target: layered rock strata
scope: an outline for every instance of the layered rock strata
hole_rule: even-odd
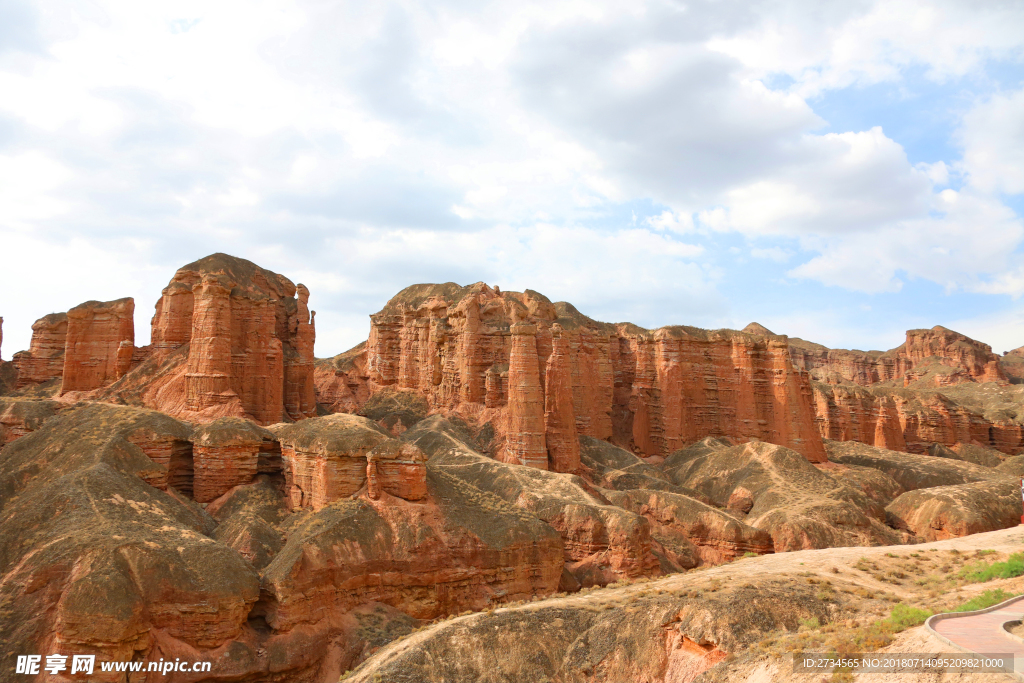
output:
[[[131,378],[123,384],[127,391],[135,384],[145,383],[138,390],[144,403],[176,415],[202,421],[224,416],[249,417],[263,424],[306,418],[317,414],[313,383],[314,314],[308,310],[308,289],[246,260],[216,253],[179,269],[161,295],[152,323],[152,345],[147,377]],[[181,349],[187,350],[183,366],[154,382],[150,377],[159,365]]]
[[[194,499],[201,503],[211,502],[236,486],[249,484],[258,474],[261,454],[268,459],[276,455],[280,469],[280,447],[273,433],[244,419],[226,417],[198,426],[192,434],[194,467]]]
[[[67,336],[68,321],[66,313],[55,313],[44,316],[32,324],[32,335],[29,350],[15,353],[12,359],[18,370],[17,388],[43,383],[61,377],[64,365],[64,355]]]
[[[556,592],[562,569],[562,551],[558,534],[544,523],[445,474],[434,472],[426,474],[426,500],[414,503],[394,498],[376,501],[368,498],[341,501],[321,510],[290,532],[286,544],[264,571],[264,589],[273,600],[264,617],[276,630],[291,630],[332,617],[367,602],[383,602],[417,618],[432,618],[466,609],[483,609],[488,605]]]
[[[813,386],[814,403],[820,433],[825,439],[858,441],[884,449],[924,453],[935,443],[950,447],[959,443],[993,449],[1009,454],[1015,454],[1024,448],[1024,429],[1018,417],[1002,413],[988,417],[946,394],[937,391],[879,387],[862,387],[854,385],[828,385],[815,382]]]
[[[271,428],[276,439],[280,441],[286,490],[292,509],[311,508],[317,510],[335,501],[349,497],[370,484],[372,498],[379,498],[381,492],[411,501],[422,500],[426,495],[426,456],[415,446],[399,442],[368,418],[346,414],[313,418],[289,425],[276,425]]]
[[[755,438],[795,448],[812,462],[826,459],[812,411],[809,375],[793,368],[785,337],[673,327],[650,331],[628,324],[608,325],[584,317],[569,304],[553,304],[537,292],[504,292],[481,283],[466,287],[451,284],[417,285],[402,291],[371,319],[371,329],[365,352],[365,365],[354,360],[345,386],[358,385],[357,372],[365,372],[367,393],[372,394],[384,387],[413,390],[426,397],[431,409],[492,422],[499,444],[497,457],[542,468],[570,469],[576,464],[568,428],[574,422],[575,434],[608,440],[644,455],[665,455],[686,444],[710,435],[728,435],[743,439]],[[340,383],[336,371],[320,393],[329,396]]]
[[[131,297],[108,302],[89,301],[67,311],[67,328],[62,375],[61,393],[91,391],[105,386],[120,378],[130,369],[134,348],[134,301]]]
[[[1000,357],[987,345],[941,326],[936,326],[930,329],[907,330],[905,344],[886,352],[871,351],[867,352],[831,349],[795,338],[789,341],[791,357],[798,366],[814,375],[816,379],[829,383],[851,383],[865,386],[894,381],[906,385],[926,379],[935,387],[962,382],[1007,382],[1007,377],[1000,363]]]

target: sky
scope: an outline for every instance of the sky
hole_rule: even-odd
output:
[[[177,268],[213,252],[230,252],[307,285],[317,314],[317,356],[335,355],[367,338],[370,315],[403,287],[420,282],[488,282],[505,290],[534,289],[602,321],[740,328],[750,322],[837,348],[890,349],[902,343],[905,330],[942,324],[1006,351],[1024,344],[1024,2],[744,0],[603,2],[599,0],[374,2],[0,0],[0,310],[4,359],[28,347],[33,320],[92,299],[136,298],[136,344],[147,344],[153,305]]]

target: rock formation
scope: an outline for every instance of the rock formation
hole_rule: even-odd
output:
[[[346,396],[371,395],[385,387],[413,390],[425,397],[432,409],[493,425],[499,458],[540,467],[572,468],[574,461],[567,424],[574,420],[576,434],[608,440],[646,456],[662,455],[709,435],[728,435],[743,439],[755,438],[795,448],[812,462],[826,459],[813,414],[809,376],[793,368],[785,338],[729,331],[708,331],[683,326],[648,331],[629,324],[611,325],[593,321],[565,303],[553,304],[537,292],[503,292],[480,283],[465,288],[452,284],[418,285],[403,290],[372,318],[364,362],[353,356],[345,361],[352,370],[318,374],[320,396],[334,397],[342,385]],[[546,443],[549,430],[555,445]]]
[[[35,384],[41,384],[61,377],[64,365],[64,357],[68,325],[67,313],[53,313],[38,319],[32,326],[32,335],[29,350],[15,353],[12,359],[18,370],[17,384],[19,388]]]
[[[571,362],[568,337],[564,335],[561,326],[556,323],[552,328],[552,352],[548,359],[545,374],[545,408],[544,412],[545,440],[548,453],[549,469],[558,472],[577,472],[580,467],[580,449],[577,435],[572,386]]]
[[[541,385],[536,339],[537,326],[526,323],[514,323],[510,329],[512,339],[508,375],[508,436],[506,452],[513,462],[542,469],[548,469],[548,450],[545,437],[545,405],[544,390]],[[482,398],[479,391],[467,391],[467,397]]]
[[[379,498],[381,492],[410,501],[422,500],[426,495],[426,456],[415,446],[399,442],[368,418],[348,414],[337,414],[329,416],[313,418],[289,425],[276,425],[272,427],[275,438],[280,441],[286,489],[291,509],[310,508],[317,510],[332,502],[346,498],[360,491],[372,479],[372,499]]]
[[[131,297],[108,302],[88,301],[67,311],[67,328],[62,376],[61,394],[91,391],[106,386],[125,374],[130,367],[134,349],[134,301]]]
[[[699,443],[671,454],[665,461],[665,468],[677,484],[704,494],[713,504],[738,513],[746,524],[771,534],[776,552],[791,550],[852,545],[893,544],[902,539],[885,524],[882,507],[863,494],[860,489],[847,486],[785,447],[759,442],[723,448],[704,443]]]
[[[265,458],[277,456],[277,472],[280,473],[280,447],[273,433],[241,418],[224,417],[198,426],[192,434],[194,468],[194,499],[201,503],[211,502],[236,486],[248,484],[253,481],[260,469],[260,455],[265,454]]]
[[[99,398],[144,405],[200,423],[224,416],[247,417],[265,425],[315,415],[313,344],[315,333],[306,288],[246,260],[222,254],[214,254],[179,269],[158,300],[152,321],[151,346],[133,352],[130,371]],[[120,354],[122,364],[128,361],[127,345]]]
[[[931,329],[907,330],[905,344],[886,352],[836,350],[795,338],[789,340],[792,358],[798,366],[812,373],[816,379],[829,383],[849,383],[865,386],[894,381],[907,385],[923,381],[932,386],[941,386],[963,382],[1006,382],[1007,378],[1000,364],[1000,357],[993,353],[990,346],[943,327],[936,326]]]
[[[59,404],[52,401],[0,397],[0,447],[28,434],[40,428],[45,421],[56,414]]]
[[[898,528],[907,529],[923,540],[932,541],[958,537],[1017,526],[1020,522],[1022,511],[1020,484],[1015,478],[1005,477],[998,480],[994,480],[913,490],[903,494],[886,507],[886,514],[890,524]]]

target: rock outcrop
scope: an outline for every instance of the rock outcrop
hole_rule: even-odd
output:
[[[427,399],[431,409],[493,425],[500,459],[554,469],[571,468],[575,463],[568,431],[571,417],[576,434],[607,440],[646,456],[664,455],[708,435],[755,438],[792,447],[814,463],[826,459],[812,410],[809,375],[793,368],[785,338],[725,330],[709,331],[688,327],[669,327],[651,331],[628,324],[613,325],[594,322],[566,303],[553,304],[537,292],[504,292],[481,283],[466,287],[450,284],[406,287],[372,318],[364,361],[349,359],[351,370],[343,379],[340,370],[318,374],[321,396],[373,394],[384,387],[417,391]]]
[[[959,443],[993,449],[1012,455],[1024,448],[1024,427],[1019,416],[1004,410],[986,411],[981,401],[977,406],[965,387],[978,387],[977,391],[991,393],[976,385],[964,385],[944,391],[847,385],[829,385],[815,382],[813,386],[814,404],[821,435],[826,439],[857,441],[885,449],[924,453],[935,443],[950,447]],[[995,387],[989,383],[983,387]]]
[[[512,462],[542,469],[549,469],[545,424],[545,399],[540,377],[536,339],[537,329],[535,325],[520,322],[510,326],[512,339],[508,375],[508,420],[506,453]],[[472,397],[479,398],[479,393],[469,392]]]
[[[1017,526],[1021,522],[1022,508],[1020,485],[1019,481],[1009,476],[995,480],[921,489],[907,492],[897,498],[885,508],[890,525],[910,531],[925,541],[941,540]]]
[[[244,417],[266,424],[315,416],[313,340],[316,335],[308,305],[308,289],[246,260],[222,254],[215,254],[180,268],[160,296],[152,322],[151,346],[133,353],[132,370],[105,391],[104,398],[144,405],[200,423],[227,416]]]
[[[308,508],[319,509],[332,502],[351,496],[367,484],[367,456],[376,446],[389,439],[389,435],[369,419],[349,414],[336,414],[287,425],[275,425],[271,428],[276,438],[280,441],[287,493],[292,509]]]
[[[429,465],[432,470],[446,473],[477,489],[494,495],[542,520],[555,529],[561,537],[566,568],[581,586],[603,585],[625,577],[651,576],[661,573],[657,557],[653,553],[650,524],[643,516],[612,505],[580,477],[511,463],[503,463],[475,452],[454,425],[438,414],[422,421],[403,435],[403,440],[415,444],[430,456]]]
[[[0,597],[9,608],[4,615],[7,652],[96,653],[100,660],[131,660],[138,653],[154,652],[153,635],[194,648],[210,648],[243,634],[249,609],[259,595],[258,575],[237,553],[205,536],[213,527],[211,519],[172,492],[162,492],[144,482],[153,480],[154,463],[129,438],[146,428],[161,434],[165,425],[148,411],[96,405],[72,410],[46,421],[38,430],[6,446],[0,453],[0,569],[9,580],[0,585]],[[13,666],[12,654],[3,654],[3,666]]]
[[[962,461],[895,451],[873,447],[857,442],[825,441],[831,462],[879,470],[893,479],[906,491],[994,480],[1002,478],[999,472],[989,468]]]
[[[790,352],[795,363],[821,381],[832,384],[847,383],[866,386],[887,382],[897,382],[905,386],[918,383],[934,386],[943,386],[965,382],[1006,382],[1007,378],[1000,363],[1000,357],[987,345],[941,326],[930,329],[907,330],[905,344],[886,352],[872,351],[866,352],[831,349],[795,338],[789,340]]]
[[[0,397],[0,447],[28,434],[40,428],[45,421],[56,414],[59,404],[48,400],[38,400]]]
[[[405,500],[418,501],[426,497],[426,456],[416,446],[395,440],[383,429],[368,418],[347,414],[313,418],[289,425],[274,425],[271,430],[280,442],[287,495],[292,509],[311,508],[317,510],[331,503],[351,496],[365,487],[369,487],[371,499],[377,500],[382,492]]]
[[[55,313],[44,316],[32,324],[32,335],[29,350],[15,353],[12,359],[18,370],[17,388],[30,385],[41,384],[61,377],[64,365],[64,357],[68,325],[67,313]]]
[[[222,496],[234,487],[251,483],[259,472],[261,456],[266,462],[262,469],[266,474],[275,473],[281,474],[281,448],[273,433],[244,419],[225,417],[197,426],[192,435],[194,482],[193,487],[194,499],[201,503],[208,503]]]
[[[488,494],[484,494],[443,473],[431,472],[427,476],[425,501],[416,503],[386,496],[376,501],[365,497],[337,502],[319,511],[289,532],[288,541],[264,571],[264,588],[274,600],[264,617],[274,629],[289,630],[339,614],[369,601],[391,605],[416,618],[431,618],[467,609],[480,609],[495,603],[554,593],[562,570],[562,550],[558,534],[541,521]]]
[[[62,376],[61,394],[72,392],[88,392],[108,385],[121,377],[130,369],[134,350],[134,301],[131,297],[108,302],[88,301],[67,311],[67,329]]]

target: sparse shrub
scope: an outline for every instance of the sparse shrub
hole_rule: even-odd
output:
[[[800,626],[800,631],[809,631],[816,630],[820,628],[820,622],[816,616],[805,618],[799,620]]]
[[[957,607],[954,611],[959,612],[965,612],[983,609],[998,604],[1011,598],[1015,594],[1008,593],[1001,589],[987,590]]]
[[[971,582],[984,582],[999,578],[1009,578],[1024,575],[1024,552],[1019,552],[1010,555],[1006,561],[989,564],[980,563],[964,567],[960,572],[959,577]]]
[[[757,557],[758,555],[759,554],[749,551],[747,551],[743,553],[742,557]]]
[[[883,629],[893,633],[897,633],[912,627],[920,625],[929,617],[933,614],[931,611],[910,606],[901,603],[895,605],[892,609],[889,617],[880,623]]]

